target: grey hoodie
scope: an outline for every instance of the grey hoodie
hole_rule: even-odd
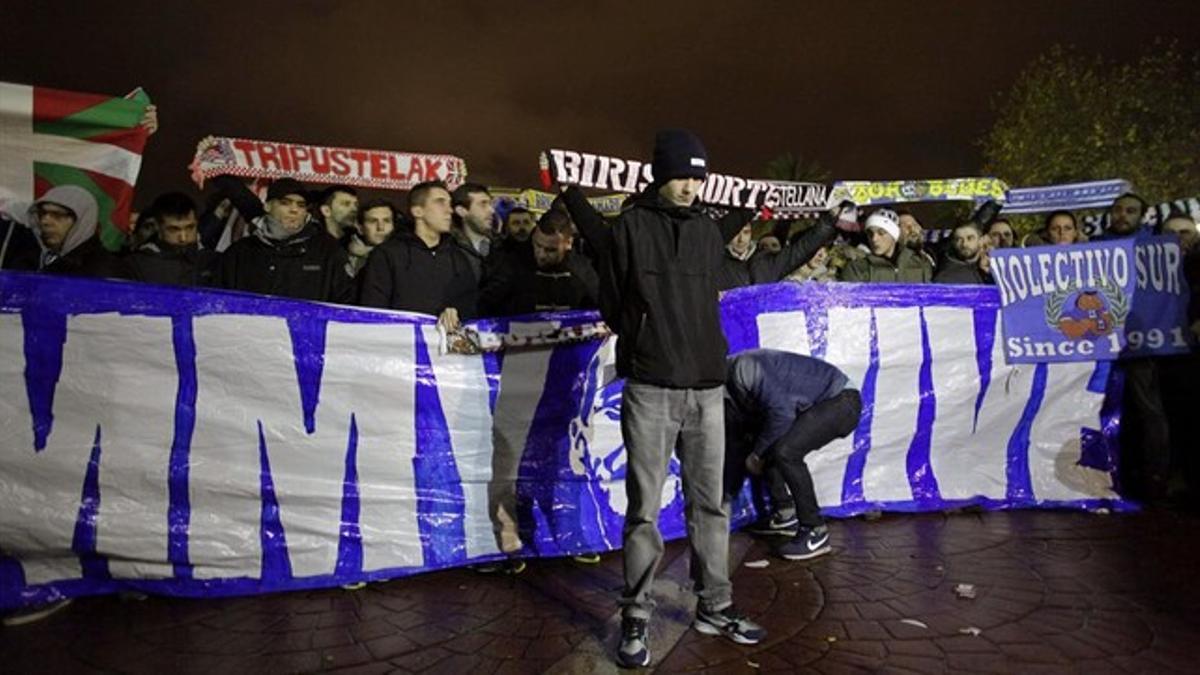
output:
[[[61,185],[53,188],[31,205],[28,210],[28,224],[34,232],[42,249],[40,268],[44,268],[55,260],[66,255],[96,235],[98,223],[98,205],[93,195],[83,188],[73,185]],[[71,210],[75,216],[75,223],[65,237],[60,251],[56,252],[51,251],[42,244],[39,221],[36,211],[38,205],[47,203],[55,204]]]

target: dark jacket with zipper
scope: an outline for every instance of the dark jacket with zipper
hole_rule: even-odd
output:
[[[774,283],[780,281],[797,268],[808,262],[821,248],[835,239],[837,232],[831,215],[825,213],[814,225],[797,236],[794,241],[777,253],[758,251],[744,261],[735,257],[726,245],[717,277],[719,291],[752,285]]]
[[[88,239],[65,254],[55,259],[44,267],[42,271],[59,275],[130,280],[134,278],[133,271],[125,259],[105,249],[97,234]]]
[[[454,242],[450,235],[443,235],[435,246],[430,247],[414,233],[409,231],[397,231],[392,238],[375,247],[359,277],[360,285],[359,305],[364,306],[400,310],[438,315],[448,307],[457,308],[460,319],[474,318],[477,314],[478,290],[475,274],[466,252]]]
[[[290,298],[347,304],[353,301],[354,291],[353,281],[346,273],[347,256],[338,243],[314,222],[310,222],[294,236],[279,240],[271,240],[256,234],[243,237],[233,244],[222,254],[216,275],[217,285],[222,288]]]
[[[606,322],[617,335],[617,373],[637,381],[669,388],[709,388],[722,385],[725,378],[725,358],[728,348],[720,322],[717,277],[727,243],[754,215],[748,210],[732,210],[718,223],[697,206],[681,207],[666,203],[653,185],[630,200],[610,229],[577,188],[570,188],[562,195],[574,222],[600,257],[600,308]]]
[[[536,312],[594,308],[598,306],[598,277],[590,262],[569,251],[562,264],[548,269],[540,269],[531,257],[527,260],[518,253],[509,254],[493,265],[480,290],[480,312],[486,316],[512,316]]]
[[[127,257],[133,269],[135,279],[142,282],[165,285],[191,287],[213,285],[219,256],[213,251],[192,246],[184,248],[167,246],[154,242],[149,242]]]

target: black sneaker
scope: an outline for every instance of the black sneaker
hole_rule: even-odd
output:
[[[746,618],[731,605],[717,612],[707,612],[702,607],[697,610],[697,615],[693,625],[700,633],[714,636],[723,635],[736,643],[749,645],[759,643],[766,635],[766,631],[760,626]]]
[[[756,535],[769,536],[783,536],[794,537],[797,533],[799,524],[797,517],[793,516],[785,518],[776,513],[756,520],[748,529],[749,532]]]
[[[645,619],[625,616],[622,620],[621,635],[621,640],[617,655],[618,664],[622,667],[633,668],[648,666],[651,660],[648,643],[647,630],[648,621]]]
[[[788,560],[808,560],[831,552],[830,535],[827,527],[823,525],[813,528],[802,528],[792,540],[781,545],[778,550],[779,555]]]

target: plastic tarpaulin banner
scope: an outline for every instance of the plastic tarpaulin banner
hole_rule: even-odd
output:
[[[625,502],[619,392],[613,339],[477,355],[440,354],[433,318],[224,292],[167,288],[3,272],[0,291],[0,608],[123,589],[191,596],[216,596],[319,587],[394,577],[500,557],[492,516],[503,499],[512,498],[525,556],[550,556],[619,548]],[[1006,366],[999,344],[997,291],[980,287],[784,284],[733,291],[723,298],[724,323],[733,351],[760,346],[812,353],[839,365],[862,389],[865,412],[855,434],[809,456],[820,501],[830,515],[845,516],[876,508],[913,511],[976,504],[989,508],[1122,505],[1113,489],[1120,381],[1107,362]],[[577,312],[478,322],[479,329],[515,333],[595,322],[595,313]],[[662,531],[668,539],[685,536],[678,464],[674,462],[663,494]],[[735,523],[751,517],[745,493],[732,505]]]

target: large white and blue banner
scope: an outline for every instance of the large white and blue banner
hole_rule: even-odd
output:
[[[494,527],[496,493],[512,492],[525,556],[550,556],[619,548],[625,503],[620,398],[612,339],[482,355],[440,354],[434,321],[427,317],[222,292],[164,288],[115,282],[2,273],[0,283],[0,609],[122,589],[190,596],[217,596],[317,587],[388,578],[499,557]],[[732,351],[762,346],[815,354],[842,368],[861,387],[865,410],[858,431],[809,457],[821,504],[831,516],[848,516],[873,508],[914,511],[978,504],[987,508],[1123,506],[1114,486],[1120,378],[1107,362],[1007,366],[998,335],[998,294],[985,287],[784,284],[732,291],[722,301]],[[517,332],[596,321],[595,313],[579,312],[480,322],[480,329]],[[678,467],[675,463],[663,495],[662,529],[669,539],[685,535]],[[745,495],[733,506],[737,523],[751,516]]]

